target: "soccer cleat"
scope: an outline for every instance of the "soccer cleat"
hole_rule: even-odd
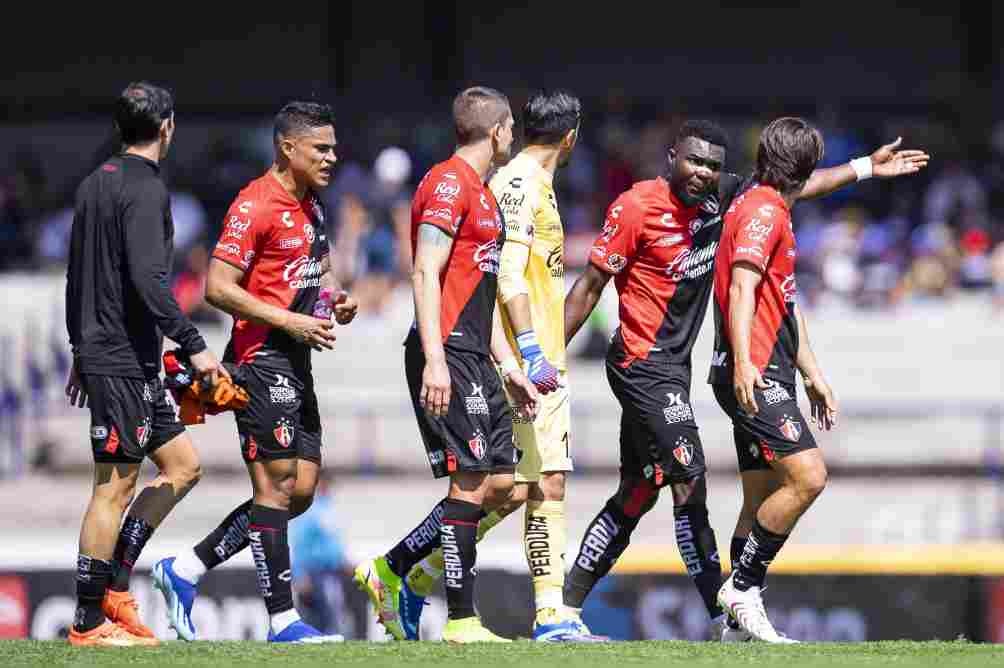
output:
[[[358,588],[367,594],[377,614],[377,619],[395,640],[405,640],[407,635],[402,624],[400,607],[401,603],[402,579],[390,570],[385,558],[382,556],[357,566],[352,577]]]
[[[81,647],[87,646],[110,647],[156,646],[160,642],[155,638],[150,638],[138,636],[131,633],[122,626],[113,622],[107,621],[91,630],[79,632],[71,628],[67,638],[71,645]]]
[[[590,643],[607,642],[610,638],[591,634],[586,626],[576,614],[570,612],[562,616],[553,608],[547,608],[538,611],[533,631],[533,640],[540,642],[567,642]]]
[[[302,621],[297,621],[290,624],[278,634],[274,634],[270,631],[268,635],[268,642],[273,643],[285,643],[314,644],[344,642],[344,637],[339,634],[324,635],[318,630]]]
[[[725,643],[748,642],[751,640],[750,634],[746,631],[740,628],[736,622],[727,614],[723,614],[713,620],[710,631],[711,639]]]
[[[177,575],[173,569],[174,556],[157,562],[153,569],[152,574],[154,585],[163,595],[165,599],[169,625],[174,628],[179,638],[188,641],[194,641],[196,637],[196,631],[191,619],[191,612],[197,592],[196,586]]]
[[[407,577],[402,583],[399,599],[400,621],[406,640],[419,640],[419,634],[421,614],[426,603],[426,597],[419,595],[412,590],[409,584]]]
[[[454,619],[448,620],[442,634],[442,641],[457,644],[463,644],[479,642],[507,643],[512,641],[495,634],[485,627],[477,616],[460,619]]]
[[[147,638],[153,638],[156,636],[151,629],[143,624],[139,616],[138,605],[134,597],[128,591],[122,592],[107,589],[102,602],[102,609],[108,620],[118,624],[134,635]]]
[[[423,599],[431,594],[439,578],[426,571],[422,564],[418,564],[411,569],[406,578],[406,583],[411,592],[415,595]]]
[[[798,641],[786,637],[776,631],[767,616],[763,603],[760,588],[752,587],[745,591],[741,591],[735,588],[733,572],[718,591],[717,600],[722,609],[736,621],[741,629],[749,633],[751,639],[776,644],[794,644]]]

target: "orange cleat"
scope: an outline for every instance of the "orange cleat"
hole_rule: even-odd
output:
[[[142,623],[139,616],[138,605],[134,597],[128,591],[122,592],[107,589],[102,602],[102,609],[108,619],[120,625],[133,635],[151,639],[155,638],[153,631]]]
[[[154,638],[147,638],[134,635],[118,624],[107,621],[95,628],[85,632],[79,632],[71,628],[67,639],[71,645],[78,646],[131,647],[138,646],[152,646],[160,643]]]

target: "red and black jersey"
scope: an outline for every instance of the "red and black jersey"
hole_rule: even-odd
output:
[[[504,240],[504,229],[497,203],[491,191],[469,164],[457,155],[453,157],[432,167],[419,184],[412,201],[411,228],[412,253],[414,258],[420,224],[429,224],[441,229],[453,238],[452,248],[446,265],[440,277],[442,291],[440,318],[443,347],[489,355],[501,247]]]
[[[322,276],[327,269],[325,259],[329,251],[325,233],[325,216],[321,201],[310,191],[300,202],[288,192],[270,172],[249,183],[240,193],[228,211],[220,239],[212,256],[244,271],[240,285],[253,296],[269,304],[302,314],[311,314],[318,296]],[[235,317],[226,357],[242,365],[260,356],[284,357],[294,364],[309,362],[310,347],[293,339],[282,331]]]
[[[667,181],[661,178],[639,182],[616,199],[609,207],[603,230],[590,251],[590,262],[600,270],[613,275],[619,298],[619,326],[607,357],[620,366],[625,367],[635,360],[661,356],[669,363],[689,366],[692,348],[702,324],[711,290],[712,268],[721,229],[720,206],[727,206],[738,187],[738,178],[722,174],[718,193],[698,206],[688,208],[673,194]]]
[[[733,266],[739,262],[750,263],[761,270],[763,277],[755,292],[755,311],[751,334],[751,358],[764,377],[790,384],[795,383],[795,369],[798,346],[798,330],[795,312],[796,290],[795,276],[796,248],[789,208],[777,190],[768,186],[755,184],[736,199],[725,215],[720,246],[717,254],[714,280],[716,339],[710,376],[711,383],[731,383],[733,379],[733,353],[730,341],[729,292]]]

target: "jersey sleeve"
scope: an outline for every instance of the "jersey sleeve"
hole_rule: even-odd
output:
[[[536,200],[535,183],[525,178],[518,176],[511,176],[500,173],[490,182],[490,188],[500,206],[506,229],[506,244],[511,242],[531,247],[534,236],[534,216],[536,208]]]
[[[638,247],[638,241],[643,222],[643,214],[637,202],[626,193],[618,197],[609,207],[602,232],[595,241],[590,251],[590,261],[595,267],[608,274],[618,274],[633,259]]]
[[[268,216],[263,203],[250,199],[237,199],[227,212],[221,236],[211,256],[246,272],[252,265],[256,256],[260,254],[269,232]]]
[[[783,226],[788,224],[786,219],[787,214],[775,205],[768,203],[761,204],[754,201],[747,203],[736,212],[737,217],[732,264],[747,262],[757,266],[761,272],[766,270],[771,255],[781,239]]]
[[[468,195],[456,174],[449,172],[443,172],[434,178],[430,178],[416,194],[416,208],[422,212],[418,224],[427,224],[435,226],[451,236],[455,235],[467,211],[467,199]]]

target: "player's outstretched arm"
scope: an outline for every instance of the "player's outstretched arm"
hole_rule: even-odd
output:
[[[927,166],[930,157],[924,150],[898,150],[903,138],[898,137],[894,142],[882,146],[872,154],[835,167],[816,169],[812,174],[799,194],[799,200],[824,196],[852,183],[872,177],[881,178],[892,178],[915,173]]]
[[[570,342],[594,309],[599,300],[606,285],[610,278],[610,274],[604,272],[589,263],[584,272],[575,282],[566,297],[564,309],[564,324],[566,345]]]
[[[239,284],[245,274],[243,270],[214,257],[210,262],[206,288],[206,301],[215,307],[235,317],[285,331],[296,340],[311,346],[316,350],[332,349],[335,337],[331,330],[334,323],[307,315],[296,313],[267,303],[253,296]]]
[[[440,276],[448,261],[454,239],[440,227],[425,223],[419,224],[412,280],[416,318],[422,347],[426,360],[420,397],[420,405],[433,417],[446,416],[450,400],[451,382],[443,345],[440,314],[441,310],[441,287]]]
[[[802,312],[796,305],[796,318],[798,326],[799,342],[796,363],[802,377],[811,406],[812,418],[820,429],[830,430],[835,424],[838,408],[838,404],[833,392],[824,377],[809,340],[806,321]]]
[[[753,264],[745,262],[736,262],[732,268],[729,289],[729,314],[730,322],[729,335],[734,357],[734,390],[739,406],[748,414],[753,415],[758,412],[754,391],[754,387],[767,388],[758,368],[752,363],[751,350],[751,336],[755,310],[755,291],[762,279],[761,270]]]

